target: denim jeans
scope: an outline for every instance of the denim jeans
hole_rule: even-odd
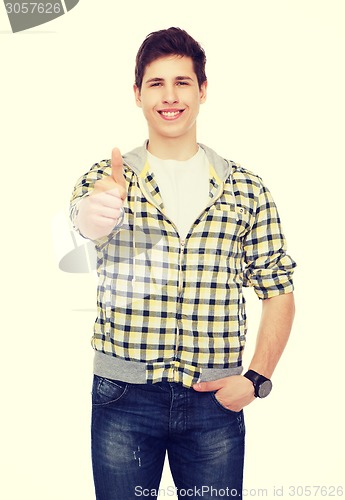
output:
[[[133,384],[107,379],[94,375],[92,394],[92,458],[96,500],[114,500],[157,499],[166,452],[175,486],[172,491],[172,485],[161,489],[161,498],[168,498],[176,494],[180,500],[192,499],[213,500],[217,498],[231,498],[242,499],[242,487],[245,427],[242,412],[234,412],[223,407],[218,401],[213,392],[200,393],[176,383],[163,382],[152,384]]]

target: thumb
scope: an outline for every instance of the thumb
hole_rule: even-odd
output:
[[[193,389],[199,392],[207,392],[216,391],[220,389],[224,386],[222,379],[218,379],[218,380],[206,382],[200,382],[193,385]]]
[[[111,174],[114,181],[125,189],[126,189],[126,185],[125,178],[123,172],[123,160],[119,149],[115,147],[112,151],[111,166],[112,174]]]

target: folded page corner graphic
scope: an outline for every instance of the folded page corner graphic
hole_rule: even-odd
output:
[[[75,7],[79,2],[79,0],[65,0],[65,4],[67,11],[69,11]]]
[[[48,22],[61,16],[75,7],[79,2],[79,0],[64,0],[64,3],[60,0],[32,2],[17,0],[3,0],[13,33],[23,31]]]

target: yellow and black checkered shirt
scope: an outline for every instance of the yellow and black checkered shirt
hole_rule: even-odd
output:
[[[146,159],[146,148],[138,148],[124,157],[124,172],[128,191],[123,222],[108,236],[95,242],[97,252],[98,292],[98,312],[92,341],[94,349],[113,356],[146,364],[147,381],[152,383],[164,380],[180,382],[189,387],[198,380],[203,368],[233,368],[241,366],[246,336],[246,317],[243,286],[253,286],[260,300],[293,291],[292,276],[295,263],[286,253],[286,245],[276,207],[270,193],[258,176],[232,162],[223,159],[203,145],[210,162],[209,204],[194,222],[185,240],[181,240],[176,228],[166,215],[158,187]],[[71,203],[71,217],[74,222],[78,200],[90,193],[96,180],[111,173],[110,160],[105,160],[94,165],[87,174],[80,178],[73,193]]]

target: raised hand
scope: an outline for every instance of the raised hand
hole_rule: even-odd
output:
[[[112,151],[111,168],[112,172],[111,176],[106,176],[96,182],[92,193],[80,201],[78,214],[76,223],[82,235],[90,239],[98,239],[108,235],[112,231],[120,216],[123,202],[127,195],[125,178],[123,172],[123,162],[121,154],[118,148],[114,148]]]

